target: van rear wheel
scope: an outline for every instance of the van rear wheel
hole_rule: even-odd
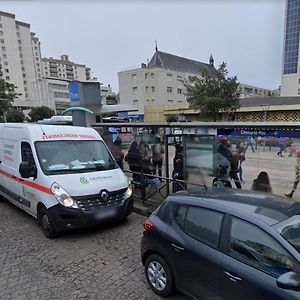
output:
[[[46,208],[45,209],[44,207],[40,209],[38,215],[38,222],[41,227],[44,234],[47,238],[53,238],[57,236],[58,234],[54,227],[54,224],[52,219],[49,215]]]

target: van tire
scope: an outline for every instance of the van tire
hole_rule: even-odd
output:
[[[38,214],[38,223],[41,227],[44,234],[47,238],[53,238],[57,236],[58,234],[54,227],[54,224],[52,219],[51,216],[49,216],[47,209],[44,207],[43,207],[39,209]]]

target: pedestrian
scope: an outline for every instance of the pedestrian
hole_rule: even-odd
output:
[[[254,179],[252,186],[252,190],[264,192],[268,193],[272,193],[272,190],[268,174],[266,172],[262,171],[262,173],[261,171],[256,179]]]
[[[253,144],[254,146],[254,141],[253,137],[248,136],[247,139],[247,141],[245,151],[245,153],[250,145],[251,148],[253,153],[254,152],[255,152],[254,148]]]
[[[175,155],[173,161],[173,168],[172,177],[174,181],[173,182],[173,192],[174,192],[185,189],[185,184],[176,180],[184,180],[184,169],[183,152],[182,154],[183,148],[181,144],[175,144]]]
[[[133,180],[138,181],[140,177],[140,174],[136,174],[141,172],[141,161],[142,157],[139,149],[138,144],[136,141],[133,141],[130,146],[128,153],[125,157],[125,161],[128,162],[129,167],[130,171],[134,172],[133,175]]]
[[[119,167],[123,170],[123,164],[124,154],[122,150],[122,141],[120,139],[116,139],[113,143],[110,150],[111,150],[112,153]]]
[[[158,176],[162,177],[162,167],[164,155],[164,148],[162,144],[161,140],[158,136],[156,139],[156,143],[153,145],[152,146],[152,161],[153,171],[153,175],[156,175],[156,171],[158,168]],[[162,178],[160,178],[160,181],[162,181]]]
[[[239,168],[240,160],[239,162],[240,156],[237,150],[235,149],[233,150],[232,151],[232,158],[230,164],[230,169],[229,176],[232,180],[233,179],[237,189],[241,189],[241,183],[238,176]]]
[[[245,160],[245,147],[243,142],[241,142],[236,146],[236,150],[239,156],[239,178],[241,183],[245,183],[244,179],[243,178],[243,170],[242,165]]]
[[[281,157],[283,157],[283,150],[284,152],[286,142],[284,137],[280,137],[279,142],[279,152],[277,152],[277,155]]]
[[[295,192],[300,181],[300,150],[297,150],[297,156],[295,168],[295,177],[292,190],[290,193],[284,195],[287,196],[285,197],[292,198],[294,193]]]
[[[141,140],[139,149],[141,154],[141,168],[143,173],[146,174],[151,174],[152,165],[151,164],[151,153],[149,145],[143,141],[142,142]]]

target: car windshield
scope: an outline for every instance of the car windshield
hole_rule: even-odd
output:
[[[296,215],[282,222],[275,225],[274,228],[280,233],[282,237],[292,245],[299,253],[300,255],[300,216]]]
[[[76,140],[64,140],[62,141],[50,141],[36,142],[35,146],[40,165],[43,171],[47,175],[59,174],[80,173],[91,172],[105,170],[116,169],[117,165],[102,141]]]

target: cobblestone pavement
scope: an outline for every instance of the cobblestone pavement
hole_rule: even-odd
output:
[[[159,299],[148,287],[143,272],[143,267],[140,261],[140,241],[144,217],[133,213],[125,222],[111,226],[67,234],[51,240],[44,237],[35,220],[11,204],[0,199],[0,299],[90,299]],[[184,299],[183,295],[177,294],[172,299]]]

